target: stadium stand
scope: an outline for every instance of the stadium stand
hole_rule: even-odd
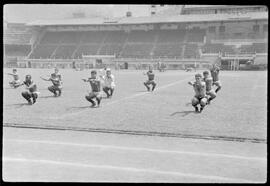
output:
[[[186,30],[162,30],[158,32],[158,41],[156,42],[161,43],[171,43],[180,42],[184,42],[184,41],[186,34]]]
[[[122,57],[135,58],[150,58],[150,54],[152,47],[153,49],[153,44],[127,44],[123,51],[122,56]]]
[[[48,59],[50,58],[52,54],[55,50],[57,46],[55,45],[39,45],[33,50],[35,51],[31,54],[30,58],[31,58],[41,59],[39,58]]]
[[[190,42],[202,42],[200,43],[204,42],[204,38],[206,34],[205,31],[206,30],[200,29],[193,29],[191,30],[190,30],[186,33],[188,33],[188,37],[187,41]]]
[[[87,45],[81,45],[75,53],[74,58],[79,59],[77,58],[81,59],[82,57],[82,55],[96,55],[98,50],[100,46],[99,44],[89,44]]]
[[[120,54],[123,47],[123,45],[121,44],[105,44],[107,45],[103,45],[99,52],[99,54],[104,55],[114,55],[118,56]]]
[[[179,58],[183,57],[182,54],[183,48],[183,44],[179,44],[171,43],[170,44],[166,43],[164,43],[156,45],[156,47],[154,51],[154,56],[160,58],[168,57],[169,58]]]
[[[31,50],[31,46],[29,45],[12,45],[6,44],[5,47],[5,55],[10,56],[27,56]]]
[[[185,47],[184,57],[187,58],[197,58],[199,57],[199,53],[198,49],[199,49],[197,44],[186,44]]]
[[[52,58],[61,59],[71,59],[72,55],[76,48],[76,46],[74,45],[63,45],[59,46],[56,50],[54,55],[52,55]]]
[[[154,42],[155,38],[155,33],[157,32],[151,31],[131,31],[128,38],[128,42],[134,42],[138,43],[136,42],[146,43],[150,43]]]

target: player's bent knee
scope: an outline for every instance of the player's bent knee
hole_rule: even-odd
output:
[[[205,106],[207,102],[207,100],[208,99],[205,98],[201,99],[200,104],[201,106]]]
[[[198,104],[199,102],[200,101],[196,98],[193,98],[191,101],[192,105],[194,106]]]

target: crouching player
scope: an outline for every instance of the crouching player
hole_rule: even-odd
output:
[[[213,89],[212,87],[213,81],[213,80],[208,71],[204,71],[203,74],[204,77],[203,80],[205,82],[206,86],[206,94],[208,99],[208,103],[206,104],[210,104],[211,100],[212,100],[216,97],[216,93]]]
[[[9,82],[9,85],[14,88],[16,88],[20,86],[20,82],[19,77],[17,73],[17,69],[13,69],[13,73],[6,73],[9,75],[13,76],[13,81]]]
[[[102,76],[101,74],[100,76],[104,82],[103,91],[106,93],[107,97],[107,98],[111,98],[113,94],[115,87],[114,75],[111,74],[111,70],[109,69],[106,70],[106,75]]]
[[[23,85],[27,86],[26,87],[26,91],[24,91],[22,92],[22,96],[27,100],[30,105],[35,103],[38,97],[39,92],[37,92],[37,87],[35,83],[33,81],[31,75],[26,75],[25,80],[24,82],[20,84],[20,86]],[[32,101],[31,99],[32,97]]]
[[[52,76],[48,79],[41,77],[40,78],[46,81],[50,81],[54,84],[53,85],[48,87],[48,90],[53,93],[55,97],[60,96],[61,96],[62,90],[62,82],[59,76],[58,76],[54,73],[50,75]],[[57,93],[58,90],[58,95]]]
[[[155,75],[153,71],[153,67],[151,66],[149,66],[149,71],[147,73],[143,73],[148,76],[148,81],[144,82],[144,84],[149,92],[150,90],[149,84],[150,85],[152,85],[152,90],[153,92],[156,86],[156,82],[154,80]]]
[[[216,85],[217,87],[218,88],[214,91],[217,93],[221,88],[221,83],[219,79],[219,74],[220,68],[216,65],[218,64],[213,64],[212,68],[210,69],[211,75],[213,79],[213,85]]]
[[[85,96],[86,100],[92,103],[92,106],[90,107],[94,107],[96,106],[96,102],[92,99],[96,99],[97,103],[98,107],[99,106],[102,98],[101,95],[101,82],[97,77],[97,73],[95,70],[91,71],[91,77],[87,79],[81,79],[85,82],[90,82],[91,90],[92,88],[91,92],[88,93],[90,94]]]
[[[205,82],[202,81],[202,75],[200,74],[196,74],[195,77],[196,82],[188,82],[188,84],[192,85],[194,89],[195,93],[195,95],[193,99],[192,100],[192,105],[195,109],[195,112],[202,112],[202,111],[207,103],[206,91],[206,87]],[[200,111],[199,108],[197,106],[199,103],[200,105]]]

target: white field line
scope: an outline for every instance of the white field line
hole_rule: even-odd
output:
[[[110,145],[90,144],[69,143],[65,142],[46,141],[44,140],[40,141],[36,140],[31,140],[11,139],[6,139],[8,140],[3,140],[6,141],[16,142],[23,143],[36,143],[41,144],[58,145],[75,146],[79,147],[92,148],[99,148],[115,150],[132,151],[140,151],[156,153],[165,153],[178,154],[182,154],[196,156],[214,157],[217,158],[227,158],[244,160],[267,161],[267,159],[262,157],[250,157],[234,155],[224,154],[211,153],[197,152],[184,151],[166,150],[156,149],[144,148],[140,148],[132,147],[134,148],[129,147],[119,146]]]
[[[182,177],[199,178],[208,180],[212,180],[216,181],[217,180],[225,182],[227,181],[241,183],[246,183],[246,182],[250,183],[250,182],[254,183],[255,181],[243,179],[230,178],[226,177],[218,176],[214,176],[202,175],[198,174],[184,173],[172,171],[163,171],[151,169],[142,169],[130,167],[123,167],[107,165],[97,165],[81,163],[69,162],[60,161],[46,160],[30,159],[20,158],[16,158],[4,157],[3,160],[5,162],[20,162],[25,163],[23,162],[29,163],[46,164],[50,164],[62,166],[70,166],[83,167],[99,169],[108,169],[122,171],[139,172],[165,175],[182,176]]]
[[[105,107],[109,105],[112,105],[118,103],[122,101],[131,99],[142,96],[147,94],[151,94],[153,92],[149,92],[145,91],[147,92],[138,93],[124,98],[109,102],[110,103],[104,104],[101,103],[102,107],[104,106]],[[59,116],[51,117],[46,117],[46,119],[63,119],[67,117],[74,116],[85,112],[89,112],[89,110],[87,109],[85,110],[84,110],[76,112],[64,114]],[[178,83],[187,82],[187,80],[191,79],[191,77],[189,77],[184,79],[183,79],[160,87],[157,87],[154,92],[156,92],[165,88],[178,84]],[[90,106],[89,107],[90,109]]]

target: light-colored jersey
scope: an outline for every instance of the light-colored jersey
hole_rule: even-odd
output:
[[[210,77],[206,78],[203,79],[206,85],[206,91],[210,91],[212,89],[213,79]]]
[[[107,87],[115,87],[115,80],[114,75],[111,75],[109,76],[106,75],[102,77],[102,78],[104,82],[104,86]]]
[[[198,97],[205,97],[206,95],[206,84],[205,82],[201,82],[200,84],[196,82],[193,82],[192,84],[195,92],[195,96]]]
[[[217,67],[218,68],[213,68],[210,70],[211,74],[212,77],[214,82],[219,80],[219,73],[220,69]]]
[[[34,84],[33,80],[29,81],[24,81],[23,84],[26,85],[27,88],[29,88],[29,91],[32,92],[36,92],[37,91],[37,87],[35,83]]]

